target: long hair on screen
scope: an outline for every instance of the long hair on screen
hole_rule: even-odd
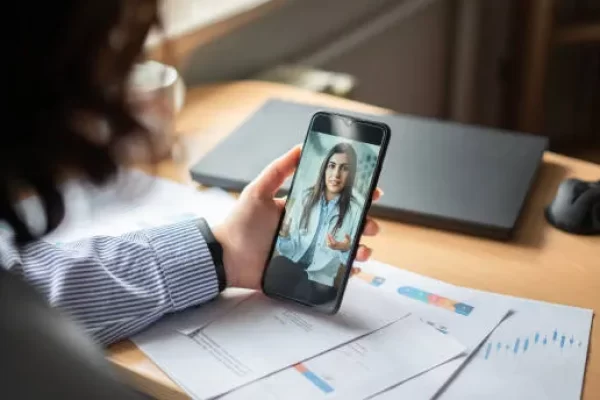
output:
[[[338,143],[329,150],[320,167],[317,181],[313,186],[308,189],[308,195],[301,215],[300,224],[300,228],[307,229],[311,211],[325,193],[326,188],[325,179],[327,167],[332,156],[336,154],[346,154],[349,160],[349,171],[348,176],[338,202],[339,208],[339,215],[332,233],[335,234],[343,223],[353,198],[352,194],[357,168],[357,155],[355,150],[351,144],[347,143]]]

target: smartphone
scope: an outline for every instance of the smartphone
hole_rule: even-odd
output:
[[[327,112],[318,112],[312,117],[293,179],[262,278],[262,290],[268,296],[304,305],[325,313],[334,314],[339,310],[371,202],[390,139],[390,128],[385,124]]]

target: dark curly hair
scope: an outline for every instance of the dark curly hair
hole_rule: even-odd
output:
[[[131,162],[129,149],[133,146],[144,146],[149,149],[147,161],[154,162],[150,135],[135,117],[127,96],[128,78],[135,63],[143,58],[145,40],[151,29],[159,26],[159,0],[60,0],[34,3],[12,2],[14,11],[5,13],[13,23],[4,53],[9,73],[4,75],[4,93],[8,109],[4,122],[4,136],[0,151],[0,221],[4,220],[13,228],[17,242],[21,244],[35,238],[15,206],[25,191],[39,196],[46,215],[46,233],[54,229],[64,217],[64,201],[58,186],[66,176],[77,175],[94,184],[102,184],[116,173],[119,165]]]

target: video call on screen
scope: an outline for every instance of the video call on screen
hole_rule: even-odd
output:
[[[333,135],[311,131],[308,135],[285,209],[285,215],[279,231],[273,255],[265,276],[265,290],[313,304],[322,304],[334,300],[347,268],[352,247],[357,236],[362,212],[367,200],[377,162],[380,146]]]

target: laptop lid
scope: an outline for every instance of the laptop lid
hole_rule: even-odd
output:
[[[303,142],[312,115],[318,111],[330,111],[387,123],[391,129],[391,139],[378,184],[386,194],[372,206],[370,215],[497,239],[509,238],[518,218],[548,143],[544,137],[402,115],[372,115],[272,99],[268,101],[238,128],[191,168],[193,180],[207,186],[216,186],[229,190],[240,191],[272,161],[295,145]],[[282,187],[280,194],[287,194],[291,178]]]

